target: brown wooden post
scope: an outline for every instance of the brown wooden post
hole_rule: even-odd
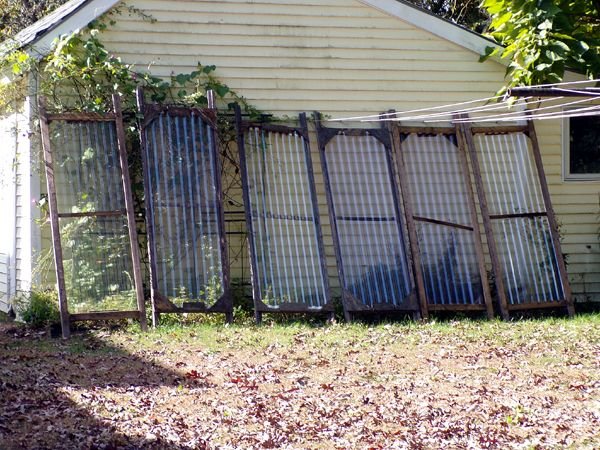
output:
[[[248,174],[243,123],[242,122],[241,109],[237,103],[234,108],[235,114],[237,145],[240,158],[240,170],[242,181],[242,192],[245,209],[245,215],[249,249],[251,263],[250,267],[252,282],[252,289],[255,312],[255,320],[258,325],[262,320],[262,313],[259,308],[261,301],[261,288],[258,273],[257,251],[255,246],[253,220],[252,215],[252,207],[250,199]]]
[[[464,178],[464,183],[469,201],[469,209],[475,245],[477,261],[482,283],[484,300],[488,319],[492,319],[494,316],[490,287],[484,260],[483,247],[477,213],[473,188],[471,181],[467,158],[465,135],[465,128],[456,124],[456,133],[458,140],[458,150],[460,163]]]
[[[323,279],[325,294],[325,306],[331,307],[331,292],[327,268],[322,228],[317,196],[316,187],[309,135],[308,124],[306,114],[304,112],[299,115],[299,122],[300,128],[303,134],[304,142],[303,150],[305,154],[305,160],[307,167],[307,173],[309,181],[309,191],[312,202],[312,210],[314,221],[314,225],[316,233],[321,275]],[[333,311],[329,318],[333,320]]]
[[[133,269],[133,273],[139,317],[140,326],[143,331],[147,331],[147,324],[144,293],[140,259],[139,245],[135,217],[135,211],[132,193],[126,145],[126,139],[123,121],[120,96],[114,93],[112,97],[115,116],[115,122],[122,181],[130,244]]]
[[[531,141],[534,159],[537,170],[550,230],[556,259],[563,287],[563,291],[568,313],[571,318],[575,313],[571,289],[561,248],[558,226],[552,204],[543,164],[535,127],[532,120],[529,120],[527,128],[529,137]]]
[[[152,190],[151,192],[150,179],[149,164],[146,153],[147,147],[145,128],[147,123],[146,110],[143,89],[138,87],[136,93],[136,97],[138,110],[143,116],[139,121],[140,144],[142,157],[145,199],[147,248],[150,268],[150,283],[152,314],[152,326],[156,327],[160,319],[160,315],[156,303],[156,299],[158,295],[158,286],[155,274],[157,273],[155,248],[155,239],[153,221]]]
[[[62,337],[66,339],[70,337],[70,319],[68,309],[64,271],[62,247],[61,242],[54,172],[53,161],[48,121],[46,109],[46,98],[40,97],[38,101],[38,110],[40,122],[41,136],[44,158],[50,220],[57,284],[60,315],[62,331]]]
[[[224,205],[222,181],[221,177],[223,164],[220,152],[218,151],[217,130],[217,114],[215,94],[213,90],[207,90],[207,96],[210,119],[209,126],[213,144],[209,151],[214,152],[213,166],[214,180],[217,199],[216,205],[219,236],[219,241],[221,256],[221,268],[223,280],[223,302],[226,306],[225,317],[227,323],[233,323],[233,310],[230,286],[230,269],[226,236],[224,213]]]
[[[478,194],[483,222],[488,244],[499,302],[500,312],[503,319],[508,321],[509,315],[506,293],[504,282],[504,276],[498,253],[489,211],[479,160],[473,138],[473,133],[471,127],[468,123],[461,123],[460,128],[466,145],[469,150],[476,188]],[[459,117],[464,118],[469,116],[462,115]]]
[[[342,258],[340,248],[340,244],[337,227],[335,208],[331,189],[331,185],[327,163],[326,150],[327,141],[323,134],[323,129],[321,123],[321,114],[316,111],[313,114],[313,119],[317,136],[317,145],[319,150],[321,165],[325,187],[329,218],[333,242],[336,261],[336,265],[342,294],[342,305],[344,312],[344,317],[346,322],[352,321],[352,315],[345,300],[345,278]]]
[[[407,182],[408,177],[403,155],[399,128],[399,124],[390,125],[390,131],[392,134],[392,147],[396,155],[396,162],[398,169],[398,175],[403,202],[409,236],[409,240],[419,300],[421,315],[425,321],[429,318],[428,300],[424,282],[424,276],[421,264],[421,259],[418,241],[418,237],[411,200],[412,196],[409,186]]]

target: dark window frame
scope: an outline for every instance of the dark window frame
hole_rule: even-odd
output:
[[[584,117],[568,117],[563,119],[563,125],[562,129],[563,133],[563,177],[564,181],[600,181],[600,116],[586,116]],[[572,130],[572,120],[598,121],[598,134],[597,139],[599,143],[599,151],[598,165],[595,172],[581,172],[573,171],[572,162],[572,150],[573,144],[571,132]]]

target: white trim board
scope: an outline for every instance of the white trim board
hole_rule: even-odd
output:
[[[27,45],[27,51],[32,57],[41,58],[45,56],[51,51],[54,40],[60,36],[67,35],[80,30],[96,19],[120,2],[120,0],[94,0],[82,6],[69,17],[63,21],[54,28],[48,31],[36,39],[30,44]]]

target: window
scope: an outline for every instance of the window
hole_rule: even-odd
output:
[[[586,117],[573,117],[565,119],[564,125],[565,153],[564,169],[565,180],[600,180],[600,117],[596,116],[590,116]]]

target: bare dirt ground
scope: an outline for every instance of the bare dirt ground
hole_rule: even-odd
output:
[[[0,323],[0,449],[222,448],[419,449],[559,449],[600,449],[600,317],[597,313],[570,320],[555,319],[509,323],[460,321],[440,324],[336,325],[315,328],[308,325],[240,326],[199,325],[162,327],[144,335],[134,329],[89,331],[64,342],[37,331]]]

